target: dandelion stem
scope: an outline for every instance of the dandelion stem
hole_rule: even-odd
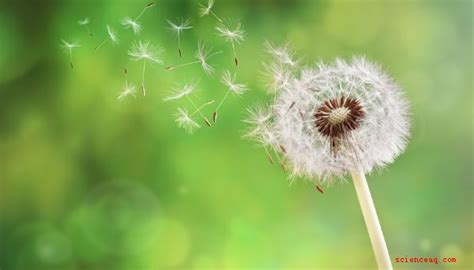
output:
[[[96,53],[103,45],[105,45],[110,39],[110,37],[107,38],[95,48]]]
[[[184,64],[169,66],[164,69],[169,70],[174,70],[174,69],[190,65],[195,64],[197,64],[201,62],[199,61],[194,61],[192,62],[186,63]]]
[[[205,117],[201,111],[201,109],[196,106],[196,105],[189,96],[186,96],[187,99],[195,109],[197,112],[203,119],[207,126],[211,127],[210,121]]]
[[[210,9],[210,14],[217,20],[221,23],[223,23],[223,20],[219,17],[218,17],[216,13],[211,10]]]
[[[180,58],[182,58],[181,43],[180,37],[180,33],[178,32],[177,36],[178,44],[178,53]]]
[[[91,32],[89,27],[87,24],[86,27],[88,33],[90,37],[93,37],[94,36],[92,32]]]
[[[71,69],[75,68],[74,67],[73,62],[72,52],[72,48],[69,48],[69,52],[70,62]]]
[[[236,52],[235,45],[234,41],[231,41],[231,45],[234,58],[234,62],[237,67],[239,64]]]
[[[224,103],[228,96],[230,92],[230,90],[228,90],[218,105],[215,110],[216,113],[219,109]]]
[[[145,76],[146,64],[146,60],[144,60],[143,63],[142,78],[142,86],[143,96],[147,95],[146,94],[145,83]]]
[[[373,249],[377,264],[379,270],[389,270],[393,269],[388,251],[381,227],[370,191],[364,173],[359,170],[351,173],[358,198],[362,211]]]
[[[148,9],[154,6],[156,4],[154,3],[149,3],[148,5],[144,7],[137,17],[136,16],[135,21],[138,21],[141,17],[146,11]]]

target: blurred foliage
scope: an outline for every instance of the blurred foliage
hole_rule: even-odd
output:
[[[308,66],[319,60],[330,61],[360,53],[382,64],[407,92],[413,115],[412,139],[406,152],[386,170],[368,177],[392,257],[417,256],[440,256],[457,257],[459,263],[437,265],[436,269],[471,269],[474,258],[473,205],[472,59],[472,1],[298,1],[266,0],[216,1],[215,12],[224,18],[240,18],[247,32],[246,41],[237,48],[241,64],[238,68],[238,78],[252,89],[241,98],[231,97],[221,110],[218,122],[211,128],[204,127],[191,137],[177,127],[173,118],[176,107],[184,104],[165,103],[161,100],[175,83],[199,77],[201,93],[196,100],[219,99],[226,91],[217,78],[225,68],[234,70],[229,46],[215,35],[215,20],[211,17],[198,17],[198,1],[161,0],[143,16],[143,33],[138,37],[118,24],[123,17],[136,15],[148,1],[72,1],[0,1],[0,198],[0,269],[368,269],[376,267],[354,190],[350,183],[332,186],[322,196],[306,181],[297,181],[289,187],[286,175],[276,166],[269,165],[262,150],[241,139],[245,126],[242,122],[246,107],[269,98],[265,95],[265,79],[262,75],[263,41],[267,39],[278,44],[289,41]],[[116,98],[124,80],[123,68],[128,67],[131,81],[140,83],[141,65],[128,59],[126,53],[131,41],[149,40],[166,48],[165,65],[191,59],[199,39],[224,52],[211,61],[218,68],[215,77],[206,77],[197,65],[170,72],[157,64],[147,69],[148,94],[120,102]],[[189,16],[195,28],[182,35],[184,60],[178,60],[176,39],[166,28],[166,20]],[[105,24],[111,24],[119,31],[120,45],[107,45],[95,54],[93,49],[106,35]],[[68,57],[60,47],[61,39],[79,41],[82,46],[74,51],[75,70],[70,68]],[[93,37],[76,24],[83,17],[90,17]],[[396,269],[433,269],[434,265],[396,264]]]

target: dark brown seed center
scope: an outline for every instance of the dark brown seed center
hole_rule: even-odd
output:
[[[341,138],[349,132],[358,128],[365,114],[362,106],[357,100],[352,98],[341,97],[339,98],[335,98],[325,101],[314,113],[316,127],[320,133],[333,139]]]

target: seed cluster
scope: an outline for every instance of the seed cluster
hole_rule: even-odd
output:
[[[363,108],[359,102],[356,99],[343,97],[335,98],[325,101],[316,111],[314,115],[316,127],[320,133],[333,139],[342,138],[349,132],[358,128],[365,114]]]

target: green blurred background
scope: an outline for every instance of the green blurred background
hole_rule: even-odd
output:
[[[221,110],[218,122],[212,128],[204,127],[191,136],[176,126],[173,116],[177,107],[187,103],[166,103],[161,100],[175,83],[200,78],[200,92],[195,102],[221,98],[225,90],[218,80],[223,69],[235,70],[228,45],[215,35],[216,21],[210,17],[198,18],[198,1],[161,0],[143,16],[143,33],[137,37],[118,23],[126,16],[135,16],[149,1],[20,1],[0,1],[0,269],[375,269],[375,261],[352,183],[336,184],[321,194],[308,181],[297,181],[291,186],[280,168],[269,164],[263,151],[250,142],[240,139],[246,126],[243,122],[246,107],[270,98],[265,92],[263,41],[267,39],[277,44],[289,41],[306,64],[359,54],[381,63],[407,93],[413,115],[412,137],[406,152],[391,166],[368,177],[392,258],[406,256],[457,257],[456,264],[395,264],[395,269],[472,269],[474,257],[473,206],[472,1],[349,1],[217,0],[214,11],[223,18],[240,18],[247,32],[246,40],[237,50],[241,64],[238,70],[238,80],[252,89],[241,98],[231,96]],[[165,48],[164,61],[166,65],[191,60],[199,39],[224,52],[211,60],[217,71],[215,77],[206,77],[197,65],[169,72],[159,65],[148,66],[146,77],[148,94],[120,102],[116,98],[124,82],[123,68],[128,67],[131,81],[139,85],[142,64],[128,60],[127,51],[133,40],[148,40]],[[194,28],[183,35],[183,60],[178,59],[176,38],[166,29],[166,19],[190,18]],[[97,54],[92,49],[106,37],[105,24],[113,25],[119,31],[120,45],[105,45]],[[79,41],[82,46],[74,51],[75,69],[70,68],[67,54],[59,47],[61,39]],[[76,22],[90,16],[92,38]]]

